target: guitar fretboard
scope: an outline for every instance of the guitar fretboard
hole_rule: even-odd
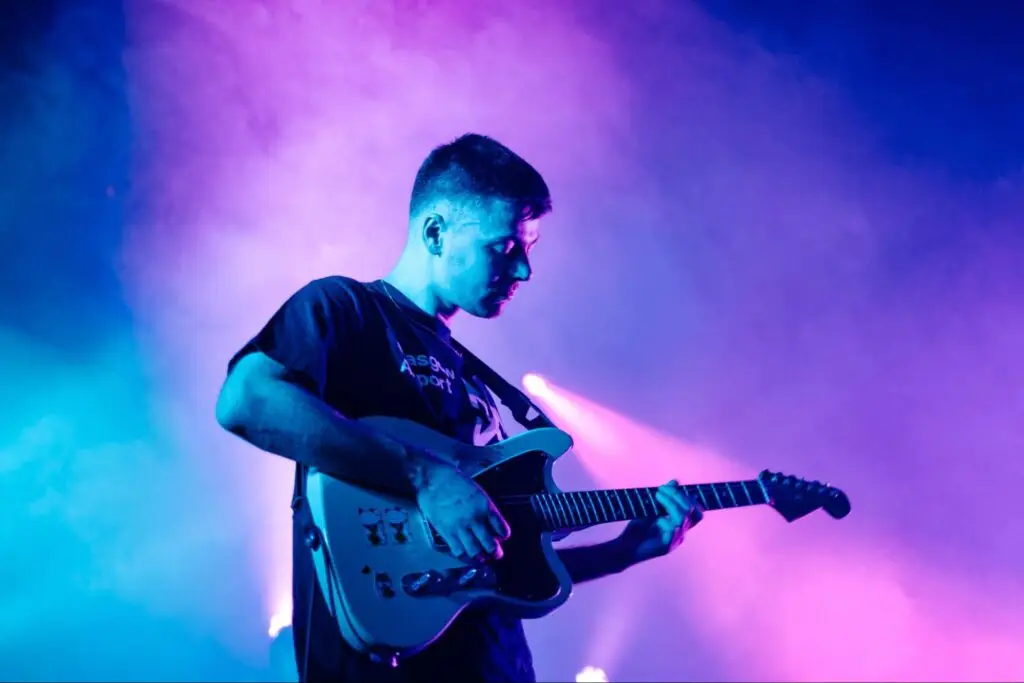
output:
[[[607,523],[662,516],[667,513],[656,497],[657,487],[563,492],[551,494],[536,494],[499,502],[499,506],[511,504],[528,504],[535,516],[548,531],[573,529]],[[769,502],[761,485],[757,480],[681,485],[685,493],[697,501],[707,510],[714,510],[764,504]]]

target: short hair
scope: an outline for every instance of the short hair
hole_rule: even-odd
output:
[[[541,175],[535,168],[506,146],[487,136],[478,134],[465,134],[451,142],[435,148],[422,163],[415,178],[410,203],[410,214],[415,214],[428,202],[440,197],[462,200],[503,200],[513,204],[513,209],[520,220],[536,220],[551,211],[552,205],[549,189]]]

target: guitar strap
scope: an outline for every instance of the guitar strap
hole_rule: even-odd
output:
[[[515,420],[523,427],[528,430],[546,427],[555,427],[554,423],[524,393],[512,385],[456,340],[452,337],[451,345],[462,355],[465,369],[480,379],[508,409]],[[536,414],[530,418],[531,409]]]

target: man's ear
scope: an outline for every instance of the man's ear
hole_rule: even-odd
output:
[[[430,213],[425,216],[422,223],[421,238],[428,252],[434,255],[440,255],[443,250],[443,243],[447,227],[445,220],[439,213]]]

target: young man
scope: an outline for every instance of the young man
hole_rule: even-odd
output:
[[[522,158],[491,138],[470,134],[433,150],[419,169],[412,191],[408,240],[395,268],[384,279],[366,283],[339,276],[315,280],[294,294],[232,361],[217,403],[217,419],[223,427],[257,447],[343,479],[408,494],[457,555],[464,557],[497,557],[510,529],[485,493],[455,467],[354,421],[364,416],[389,415],[414,420],[468,444],[483,445],[505,437],[494,402],[480,380],[463,372],[462,357],[452,348],[448,321],[459,309],[480,318],[495,318],[531,274],[529,255],[538,238],[538,220],[552,209],[549,191],[540,174]],[[302,681],[535,681],[531,657],[520,621],[484,608],[468,608],[432,646],[393,669],[357,654],[343,642],[317,583],[302,528],[296,521],[293,548],[294,637],[298,667]],[[673,481],[658,490],[668,515],[654,522],[632,522],[618,539],[609,543],[558,551],[575,583],[617,572],[674,548],[701,513]]]

